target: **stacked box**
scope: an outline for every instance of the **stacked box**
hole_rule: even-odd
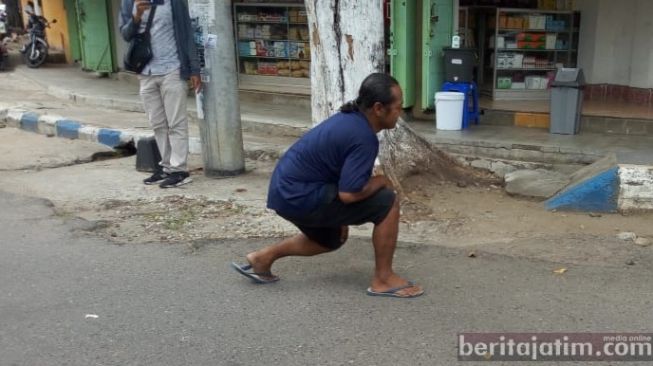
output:
[[[300,29],[300,27],[294,26],[290,26],[288,32],[288,39],[291,40],[301,40]]]
[[[517,47],[520,49],[545,49],[546,43],[544,42],[521,41],[520,41],[517,42]]]
[[[541,42],[546,40],[546,34],[542,33],[519,33],[516,37],[518,41]]]
[[[512,83],[512,79],[509,77],[498,77],[497,80],[497,89],[511,89]]]
[[[275,50],[273,44],[273,42],[261,40],[257,40],[256,43],[256,56],[265,57],[276,57],[275,54]]]
[[[255,27],[251,25],[247,24],[239,24],[238,27],[238,37],[247,39],[254,38],[255,36]]]
[[[243,63],[245,74],[251,75],[255,75],[258,73],[257,64],[255,61],[246,61]]]
[[[256,54],[256,42],[247,42],[241,41],[238,43],[239,55],[242,56],[255,56]]]
[[[524,55],[520,53],[501,53],[497,55],[497,68],[499,69],[522,68],[523,66]]]
[[[278,61],[277,64],[277,68],[278,76],[290,76],[290,62],[288,61]]]
[[[545,43],[546,45],[546,49],[556,49],[557,37],[558,36],[554,33],[550,34],[547,34]]]
[[[288,12],[289,22],[292,23],[298,23],[299,21],[299,9],[295,8],[291,8]]]
[[[257,17],[257,21],[268,22],[281,23],[285,23],[288,19],[285,13],[268,13],[263,11],[259,13]]]
[[[559,32],[566,31],[566,28],[567,24],[565,20],[557,20],[552,16],[548,16],[546,20],[546,30],[551,31],[557,31]]]
[[[257,21],[257,15],[255,14],[243,13],[239,13],[238,16],[238,21],[245,22],[253,21]]]
[[[278,75],[278,71],[277,64],[276,62],[259,62],[258,67],[258,74],[261,75],[267,75],[274,76]]]
[[[543,15],[529,15],[528,18],[528,24],[527,28],[535,30],[542,30],[546,29],[547,18]]]
[[[530,75],[532,76],[527,76],[525,80],[526,88],[526,89],[535,90],[542,90],[547,89],[548,84],[548,80],[546,77],[538,76]]]
[[[288,49],[287,42],[275,41],[273,43],[274,57],[285,58],[289,57],[288,56]]]
[[[307,23],[308,21],[307,11],[303,10],[300,10],[298,13],[298,21],[301,23]]]
[[[306,59],[310,59],[310,44],[303,42],[289,42],[289,57],[291,58]]]

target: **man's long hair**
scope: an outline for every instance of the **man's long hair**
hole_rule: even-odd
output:
[[[383,73],[373,73],[366,77],[362,83],[358,93],[358,97],[354,100],[346,103],[340,107],[340,111],[344,113],[350,113],[360,111],[366,111],[373,107],[378,102],[385,106],[392,104],[395,100],[392,90],[392,86],[400,86],[397,80],[391,76]]]

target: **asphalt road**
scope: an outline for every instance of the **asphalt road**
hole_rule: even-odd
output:
[[[285,259],[275,269],[283,280],[275,285],[256,286],[230,270],[227,264],[262,243],[258,240],[138,245],[114,245],[83,232],[92,225],[73,218],[56,216],[47,201],[0,193],[0,365],[87,365],[456,365],[456,334],[460,332],[585,332],[650,332],[653,328],[651,262],[644,259],[633,266],[570,266],[562,276],[551,273],[563,264],[479,253],[472,259],[463,251],[401,242],[396,258],[398,272],[423,284],[427,291],[423,297],[409,300],[372,298],[365,295],[372,267],[372,250],[368,239],[354,239],[339,252],[311,259]]]

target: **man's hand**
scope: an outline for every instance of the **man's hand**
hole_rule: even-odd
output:
[[[136,3],[136,9],[134,14],[133,15],[133,21],[136,23],[140,23],[143,15],[146,10],[151,8],[151,5],[149,0],[136,0],[135,5]]]
[[[372,177],[361,191],[356,193],[344,192],[339,192],[338,196],[341,201],[346,204],[349,204],[361,201],[371,196],[380,190],[384,188],[394,190],[393,184],[386,176],[382,175]]]
[[[394,188],[394,186],[392,182],[387,176],[383,175],[379,175],[379,176],[372,177],[372,179],[379,179],[383,185],[384,188],[387,188],[393,190]]]
[[[201,79],[199,75],[192,75],[190,78],[191,83],[195,93],[199,93],[202,87],[202,84]]]

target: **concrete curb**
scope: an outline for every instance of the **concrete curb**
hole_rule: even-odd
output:
[[[141,101],[127,101],[82,94],[63,88],[52,86],[48,86],[47,93],[56,98],[72,101],[73,103],[106,108],[120,111],[145,113]],[[256,133],[265,133],[279,136],[300,137],[310,129],[310,127],[296,126],[288,124],[271,123],[259,116],[250,116],[246,114],[241,114],[241,122],[243,130]],[[188,114],[189,123],[200,124],[199,119],[195,110],[189,109]]]
[[[653,210],[653,161],[649,158],[641,159],[623,154],[610,154],[605,158],[579,171],[572,177],[572,182],[544,203],[548,210],[560,210],[590,212],[637,212]]]
[[[83,94],[67,88],[48,84],[30,74],[17,69],[23,76],[43,86],[48,94],[56,98],[70,101],[76,104],[99,107],[121,111],[143,113],[145,113],[142,103],[139,99],[135,100],[119,99],[111,97],[100,97],[95,95]],[[276,136],[299,137],[311,129],[310,123],[303,127],[292,123],[272,123],[264,116],[241,113],[241,123],[243,130],[249,132],[271,134]],[[188,114],[189,123],[197,125],[200,123],[196,112],[192,107],[195,103],[189,103]]]
[[[545,203],[547,210],[577,211],[586,212],[618,212],[618,200],[620,187],[618,176],[619,167],[614,167],[582,181],[571,185],[564,189]]]
[[[131,112],[138,112],[145,113],[141,102],[139,101],[117,100],[113,98],[105,98],[77,93],[68,89],[54,86],[47,86],[47,93],[52,96],[59,99],[69,100],[75,103],[83,104],[91,106],[103,107],[116,110]]]
[[[71,139],[77,139],[92,142],[99,143],[112,148],[117,148],[131,144],[136,147],[140,139],[153,136],[153,132],[133,129],[121,129],[107,128],[95,126],[61,116],[53,115],[42,115],[20,108],[0,108],[0,121],[5,121],[7,126],[17,128],[51,137],[57,137]],[[245,148],[245,156],[250,159],[258,160],[259,159],[276,160],[284,153],[287,147],[260,143],[246,143]],[[189,154],[202,154],[201,139],[192,135],[189,139]]]
[[[154,135],[150,132],[138,131],[139,130],[105,128],[88,125],[81,122],[64,117],[55,115],[40,115],[36,113],[19,108],[9,108],[4,110],[0,109],[0,118],[4,119],[8,126],[48,136],[53,136],[71,139],[77,139],[99,143],[112,148],[124,146],[133,142],[135,145],[139,139]]]
[[[7,65],[10,70],[16,69],[16,66],[25,64],[24,55],[16,51],[10,51],[8,55],[7,61]],[[64,53],[60,53],[49,53],[45,63],[54,64],[66,64],[66,58]]]
[[[525,161],[527,162],[557,164],[591,164],[605,156],[605,152],[597,151],[589,149],[558,147],[559,146],[544,146],[532,144],[517,144],[509,142],[500,142],[480,140],[468,140],[454,139],[430,134],[426,134],[419,132],[432,144],[451,154],[456,154],[470,156],[481,156],[491,158],[506,160]]]
[[[82,94],[63,88],[52,86],[48,86],[47,93],[52,96],[61,99],[72,101],[73,103],[110,109],[121,111],[132,112],[145,113],[141,101],[135,101],[119,100],[112,98],[106,98]],[[245,114],[241,114],[241,122],[243,130],[250,132],[271,134],[277,136],[299,137],[309,130],[310,126],[295,126],[288,124],[271,123],[259,116],[252,116]],[[200,122],[196,111],[192,109],[188,109],[188,122],[198,125]]]

